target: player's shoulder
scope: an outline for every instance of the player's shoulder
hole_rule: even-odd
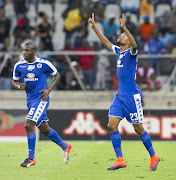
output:
[[[37,66],[41,67],[39,68],[43,67],[47,67],[50,66],[48,67],[53,67],[53,65],[49,60],[40,58],[36,58],[36,62],[38,63]],[[39,66],[39,64],[40,64],[40,65]]]
[[[135,53],[132,53],[131,48],[130,48],[126,50],[127,53],[131,55],[131,57],[136,57],[138,53],[138,51],[137,49]]]
[[[112,45],[112,49],[114,53],[118,54],[120,51],[120,47],[115,45]]]
[[[38,63],[47,64],[45,65],[50,65],[51,63],[49,60],[40,58],[36,58],[36,62]]]
[[[25,60],[20,60],[17,62],[16,63],[14,66],[15,67],[19,66],[19,67],[24,65],[26,62]]]

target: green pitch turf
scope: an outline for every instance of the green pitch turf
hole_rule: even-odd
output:
[[[51,142],[47,141],[43,142],[37,142],[36,149],[36,165],[28,168],[23,168],[19,166],[22,162],[27,156],[27,143],[0,143],[0,180],[6,180],[10,179],[15,180],[81,180],[128,180],[138,179],[151,180],[176,179],[176,142],[153,142],[155,150],[161,159],[158,168],[155,172],[148,172],[150,160],[148,153],[143,146],[142,142],[132,141],[122,141],[123,154],[127,163],[127,167],[125,168],[113,171],[107,171],[106,168],[112,165],[115,161],[115,156],[110,140],[109,142],[81,141],[72,141],[71,160],[68,165],[64,165],[63,161],[63,157],[62,150],[58,146]]]

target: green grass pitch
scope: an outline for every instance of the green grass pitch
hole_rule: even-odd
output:
[[[142,142],[134,141],[122,141],[122,146],[123,154],[127,163],[127,167],[113,171],[107,171],[106,168],[112,165],[115,161],[115,155],[111,142],[109,141],[104,142],[100,141],[71,141],[72,146],[71,155],[71,160],[68,165],[64,165],[63,161],[63,157],[62,150],[58,146],[53,143],[49,141],[44,141],[42,142],[37,142],[36,147],[36,165],[28,168],[23,168],[19,166],[22,162],[27,156],[27,143],[0,143],[0,180],[6,180],[10,179],[15,180],[62,180],[111,180],[116,179],[121,180],[129,180],[138,179],[151,180],[176,179],[176,142],[157,142],[153,141],[153,145],[158,155],[160,156],[161,160],[158,166],[158,169],[154,172],[148,172],[150,160],[148,153],[143,146]]]

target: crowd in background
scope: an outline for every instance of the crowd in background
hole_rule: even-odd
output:
[[[59,49],[54,46],[52,36],[56,31],[56,20],[54,14],[50,20],[46,12],[38,12],[39,3],[50,3],[54,13],[55,9],[54,3],[58,0],[45,0],[41,1],[35,0],[0,0],[0,52],[21,51],[22,43],[29,41],[35,41],[36,38],[39,38],[37,57],[50,60],[57,68],[61,75],[61,81],[55,89],[62,90],[80,90],[81,88],[65,57],[60,55],[56,56],[52,56],[46,51],[51,51],[55,50],[62,51],[99,51],[103,53],[109,51],[99,43],[96,42],[90,43],[87,38],[90,32],[88,23],[88,19],[93,11],[95,14],[95,21],[101,25],[105,36],[115,45],[118,35],[123,32],[116,20],[117,14],[125,13],[126,25],[129,30],[137,41],[139,52],[141,54],[156,54],[169,53],[176,54],[176,0],[86,0],[69,0],[62,3],[67,3],[67,7],[60,18],[64,18],[64,23],[63,30],[65,34],[65,49]],[[118,89],[118,81],[116,77],[116,61],[111,61],[116,57],[102,55],[98,56],[92,55],[74,55],[70,56],[72,62],[71,64],[77,71],[86,88],[92,90],[109,90]],[[161,58],[149,58],[141,61],[136,75],[138,83],[143,90],[157,90],[161,88],[161,83],[157,80],[157,76],[163,74],[169,75],[176,61],[176,58],[168,59],[167,67],[161,63]],[[2,70],[0,67],[0,89],[6,90],[11,89],[11,78],[13,65],[22,57],[16,56],[10,56],[6,57],[0,53],[0,65],[6,62]],[[35,5],[36,17],[36,22],[40,17],[41,23],[31,27],[30,18],[27,14],[31,4]],[[105,10],[109,4],[119,7],[120,11],[116,14],[110,13],[105,17]],[[9,12],[4,12],[11,3],[16,16],[17,24],[13,26],[13,18]],[[166,12],[160,14],[158,9],[164,5]],[[49,84],[52,78],[50,75],[46,83]],[[135,22],[132,17],[136,18]]]

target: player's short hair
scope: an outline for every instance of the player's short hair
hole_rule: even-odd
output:
[[[37,50],[37,46],[32,42],[28,42],[23,45],[26,46],[27,46],[36,51]]]

